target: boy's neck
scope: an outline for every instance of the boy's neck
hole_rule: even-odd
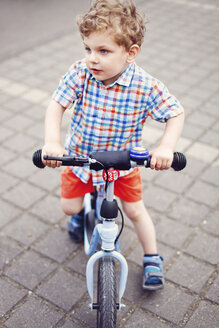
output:
[[[101,82],[105,85],[103,86],[107,86],[117,81],[119,78],[126,70],[130,64],[127,63],[125,67],[122,71],[123,72],[121,72],[115,76],[107,80]]]

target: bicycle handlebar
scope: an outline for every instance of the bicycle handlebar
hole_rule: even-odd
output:
[[[137,166],[141,166],[150,167],[150,163],[151,157],[146,158],[142,159],[134,160],[130,156],[130,150],[124,151],[104,151],[94,153],[89,157],[75,157],[66,155],[62,157],[57,157],[45,155],[44,158],[46,160],[50,160],[61,161],[63,166],[90,166],[91,169],[98,171],[103,169],[108,169],[112,167],[119,170],[128,170],[132,167]],[[171,166],[175,171],[179,171],[185,168],[186,164],[186,159],[185,155],[179,152],[174,152],[173,162]],[[42,150],[40,149],[34,153],[32,158],[34,165],[39,168],[43,168],[45,167],[42,161]]]

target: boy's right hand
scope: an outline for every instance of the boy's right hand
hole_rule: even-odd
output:
[[[60,167],[62,163],[61,161],[56,161],[44,160],[43,157],[45,155],[51,156],[62,157],[65,153],[66,155],[68,154],[67,152],[60,144],[56,143],[46,143],[42,149],[42,161],[45,166],[51,167],[53,168]]]

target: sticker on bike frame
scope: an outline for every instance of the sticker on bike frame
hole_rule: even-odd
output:
[[[120,174],[118,170],[109,170],[107,171],[108,173],[108,182],[116,181],[119,177]],[[107,176],[105,171],[103,171],[103,178],[105,182],[107,180]]]

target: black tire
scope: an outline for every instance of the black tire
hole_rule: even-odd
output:
[[[104,257],[99,260],[98,273],[97,301],[100,307],[97,310],[97,328],[116,328],[117,308],[117,303],[116,305],[117,297],[117,290],[116,275],[115,262],[112,257]]]

